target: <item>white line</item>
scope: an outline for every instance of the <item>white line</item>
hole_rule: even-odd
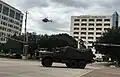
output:
[[[8,74],[14,76],[25,77],[32,77],[34,76],[23,75],[12,73],[4,72],[0,72],[0,73],[4,74]]]
[[[77,76],[74,77],[80,77],[89,73],[95,70],[91,70],[85,73],[81,74],[80,74]]]

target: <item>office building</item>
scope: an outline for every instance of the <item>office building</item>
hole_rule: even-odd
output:
[[[82,39],[84,41],[87,48],[92,47],[92,42],[95,42],[103,33],[104,32],[113,27],[115,27],[115,28],[119,26],[120,26],[120,22],[119,18],[120,18],[117,12],[116,13],[115,11],[113,15],[103,16],[102,15],[100,16],[86,15],[76,16],[72,16],[71,19],[71,23],[70,32],[71,36],[75,38],[76,40],[78,39]]]
[[[15,34],[18,35],[20,35],[22,30],[23,15],[23,13],[10,5],[0,0],[0,43],[6,43],[6,41],[7,39],[2,36],[10,37]]]

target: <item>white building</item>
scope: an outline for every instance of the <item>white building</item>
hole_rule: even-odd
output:
[[[85,44],[87,48],[92,47],[92,42],[96,41],[100,36],[101,38],[102,33],[108,30],[108,29],[114,27],[112,26],[118,27],[120,25],[120,21],[119,18],[120,18],[117,12],[114,13],[114,14],[110,16],[111,15],[107,16],[95,16],[89,15],[73,16],[71,18],[71,23],[70,32],[71,36],[75,38],[76,39],[81,39],[86,42],[85,43]]]
[[[23,17],[23,13],[15,8],[4,2],[0,0],[0,43],[6,43],[6,39],[3,37],[1,36],[5,36],[9,37],[14,34],[19,35],[21,34],[22,27]]]

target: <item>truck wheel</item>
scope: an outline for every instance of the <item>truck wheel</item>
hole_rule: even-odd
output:
[[[87,63],[83,60],[79,61],[78,62],[78,67],[82,69],[84,69]]]
[[[70,68],[76,68],[77,66],[77,61],[75,60],[70,60],[72,61],[68,61],[66,64],[67,67]]]
[[[47,58],[43,59],[42,60],[42,65],[46,67],[51,67],[53,62],[52,61],[51,59]]]

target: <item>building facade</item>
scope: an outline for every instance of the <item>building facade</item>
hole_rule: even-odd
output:
[[[15,8],[0,0],[0,43],[6,43],[6,40],[8,39],[4,38],[4,36],[9,37],[10,37],[15,34],[18,35],[20,35],[22,30],[23,15],[23,13]]]
[[[103,33],[104,32],[113,27],[118,27],[120,25],[119,20],[120,17],[119,16],[117,12],[114,13],[114,14],[110,16],[111,15],[107,16],[93,16],[89,15],[73,16],[71,18],[71,24],[70,31],[70,35],[76,39],[76,40],[78,39],[82,39],[84,41],[87,48],[92,47],[92,42],[95,42]]]

